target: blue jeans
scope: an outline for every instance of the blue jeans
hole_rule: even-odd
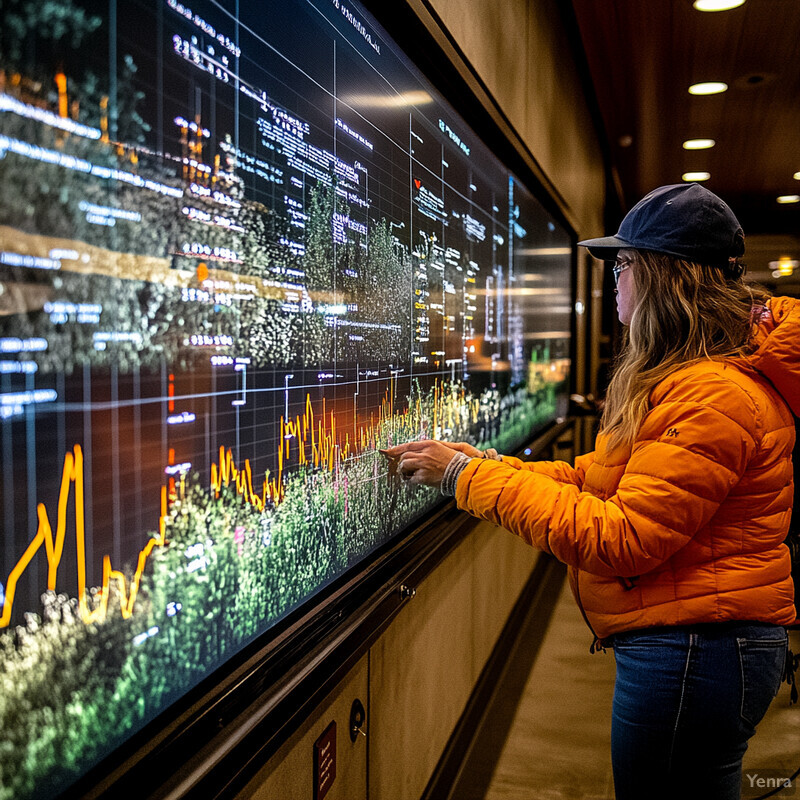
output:
[[[615,635],[612,640],[617,665],[612,718],[612,763],[617,800],[673,800],[678,797],[708,800],[739,800],[742,787],[742,759],[749,741],[781,684],[788,644],[785,628],[763,623],[738,622],[645,629]]]

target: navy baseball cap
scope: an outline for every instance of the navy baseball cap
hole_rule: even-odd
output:
[[[734,214],[724,201],[701,185],[693,182],[659,187],[648,194],[637,203],[624,218],[616,235],[581,241],[579,245],[587,247],[592,255],[601,260],[615,260],[618,249],[627,248],[654,251],[705,264],[727,266],[730,259],[743,255],[745,247],[742,228]]]

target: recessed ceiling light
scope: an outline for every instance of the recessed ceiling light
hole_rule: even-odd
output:
[[[800,202],[800,195],[785,195],[777,197],[777,202],[781,204],[791,204]]]
[[[745,0],[695,0],[693,6],[696,10],[709,12],[729,10],[740,6],[744,4]]]
[[[690,94],[697,95],[707,95],[719,93],[726,91],[728,87],[726,83],[722,82],[702,82],[690,86],[688,90]]]
[[[687,172],[682,175],[682,180],[689,182],[694,182],[707,180],[711,177],[709,172],[697,171],[699,172]]]
[[[691,139],[683,142],[683,148],[689,150],[698,150],[712,148],[715,144],[715,140],[711,139]]]

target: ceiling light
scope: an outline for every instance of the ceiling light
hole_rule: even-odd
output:
[[[693,84],[688,90],[690,94],[697,95],[707,95],[719,93],[726,91],[728,87],[726,83],[722,82],[704,82],[702,83]]]
[[[796,172],[795,174],[794,172],[793,178],[796,180],[800,180],[800,172]]]
[[[777,202],[781,204],[791,204],[800,202],[800,195],[785,195],[777,197]]]
[[[708,12],[721,11],[732,9],[740,6],[744,4],[745,0],[695,0],[693,6],[696,10]]]
[[[682,180],[689,182],[692,182],[708,180],[711,177],[709,172],[704,172],[701,171],[697,172],[687,172],[682,175]]]
[[[712,148],[715,144],[715,140],[711,139],[691,139],[683,142],[683,148],[689,150],[698,150]]]

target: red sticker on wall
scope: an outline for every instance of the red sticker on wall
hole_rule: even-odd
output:
[[[336,774],[336,722],[332,721],[320,738],[314,743],[314,800],[323,800],[333,784]]]

